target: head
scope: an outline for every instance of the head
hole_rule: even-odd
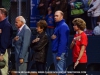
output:
[[[23,16],[18,16],[17,18],[16,16],[15,23],[16,27],[19,28],[26,23],[26,22]]]
[[[38,33],[41,33],[46,31],[47,25],[46,21],[45,20],[41,20],[37,22],[37,28],[36,28]]]
[[[55,22],[58,22],[62,20],[64,15],[65,14],[61,11],[59,10],[57,11],[56,11],[54,16]]]
[[[52,12],[52,8],[50,7],[48,7],[48,14],[51,14]]]
[[[0,8],[0,21],[4,20],[7,16],[7,10],[4,8]]]
[[[84,20],[80,18],[76,18],[71,22],[75,25],[73,27],[75,31],[82,30],[83,32],[86,27],[86,24]]]

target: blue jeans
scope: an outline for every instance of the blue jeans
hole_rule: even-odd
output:
[[[55,67],[55,71],[59,72],[58,73],[57,75],[66,75],[66,62],[67,54],[66,53],[62,53],[61,58],[61,60],[56,60],[57,54],[58,53],[53,53],[53,58]]]
[[[97,23],[97,17],[91,17],[92,29],[94,29],[96,27]]]

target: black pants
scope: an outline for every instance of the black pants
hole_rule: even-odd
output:
[[[87,63],[79,63],[74,70],[75,72],[79,72],[81,73],[76,73],[73,75],[86,75],[85,71],[86,73],[86,69]],[[74,67],[74,62],[73,65]]]
[[[38,75],[45,75],[45,63],[39,62],[36,61],[35,64],[36,62],[36,66]],[[42,72],[44,73],[40,73],[40,71]]]

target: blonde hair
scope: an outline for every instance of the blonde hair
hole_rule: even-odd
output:
[[[72,22],[74,25],[78,25],[76,26],[82,30],[84,30],[86,27],[86,23],[83,19],[79,18],[75,18]]]

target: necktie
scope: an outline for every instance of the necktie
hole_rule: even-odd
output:
[[[17,34],[19,34],[20,30],[21,29],[18,29]]]

